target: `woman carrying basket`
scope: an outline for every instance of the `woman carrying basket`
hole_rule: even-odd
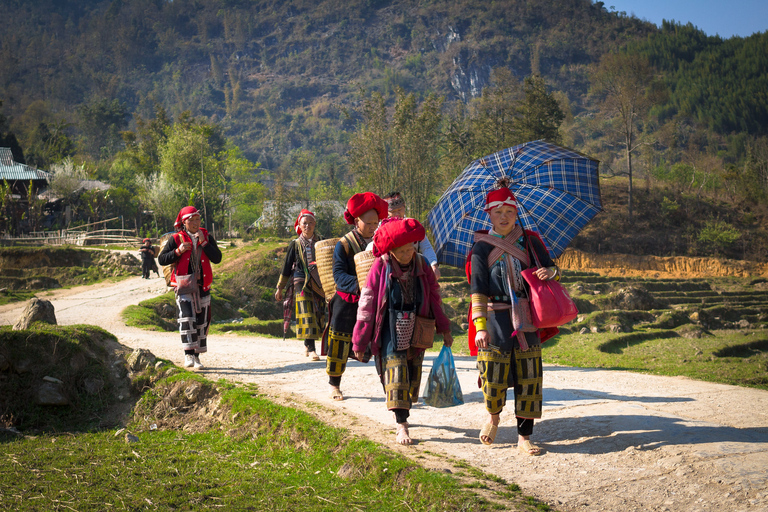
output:
[[[415,219],[391,218],[383,221],[375,234],[373,252],[376,258],[369,272],[361,294],[352,341],[355,357],[362,358],[369,345],[375,358],[375,364],[385,392],[387,409],[393,411],[397,425],[396,442],[405,445],[412,444],[407,421],[412,403],[418,400],[425,346],[420,334],[429,339],[425,343],[430,346],[435,330],[443,334],[444,344],[450,348],[453,341],[450,329],[450,321],[443,312],[439,288],[433,270],[425,258],[416,252],[416,244],[425,237],[425,228]]]
[[[321,360],[316,351],[315,341],[321,337],[325,327],[325,316],[326,302],[317,268],[315,257],[315,243],[322,239],[315,232],[316,222],[314,213],[304,208],[295,221],[294,228],[299,237],[290,243],[274,297],[278,301],[283,301],[283,290],[287,287],[292,291],[295,302],[295,311],[297,328],[296,337],[304,340],[305,356],[310,357],[313,362]]]
[[[368,192],[353,195],[347,203],[344,217],[347,223],[355,228],[340,239],[334,249],[332,266],[336,292],[329,304],[329,325],[328,346],[326,370],[329,376],[329,382],[331,389],[331,397],[335,400],[343,400],[343,395],[340,389],[341,378],[345,370],[350,354],[353,329],[355,325],[360,293],[356,271],[354,256],[363,251],[372,238],[380,220],[387,218],[387,203],[376,194]],[[363,362],[368,360],[364,358],[357,358]]]
[[[178,320],[182,344],[185,355],[184,367],[205,368],[200,360],[200,354],[207,352],[207,334],[211,319],[211,296],[210,291],[213,278],[211,263],[218,264],[222,259],[222,254],[213,236],[201,227],[201,217],[195,206],[186,206],[180,210],[174,226],[177,231],[167,242],[158,258],[161,266],[176,265],[171,277],[171,285],[175,290],[176,300],[179,312]]]
[[[542,280],[554,279],[559,273],[543,243],[535,233],[523,230],[518,222],[516,198],[506,186],[487,193],[485,210],[489,215],[493,229],[488,233],[476,232],[470,256],[471,314],[472,323],[469,334],[470,353],[476,355],[484,399],[489,418],[480,431],[480,441],[487,446],[494,442],[509,387],[514,390],[519,450],[526,455],[539,455],[540,449],[529,441],[535,419],[541,417],[542,391],[541,343],[558,332],[556,328],[538,329],[532,325],[527,299],[527,285],[521,275],[521,271],[534,266],[537,259],[543,264],[535,273]]]

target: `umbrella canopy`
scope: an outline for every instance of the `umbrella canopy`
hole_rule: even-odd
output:
[[[428,215],[427,221],[435,238],[435,249],[440,263],[463,268],[473,242],[474,231],[491,229],[490,218],[484,210],[486,194],[496,187],[499,181],[506,179],[519,204],[518,215],[523,228],[539,234],[553,258],[559,257],[576,234],[602,209],[599,185],[598,167],[599,162],[575,151],[540,140],[515,146],[476,160],[466,167],[446,191]]]

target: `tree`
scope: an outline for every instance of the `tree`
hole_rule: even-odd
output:
[[[555,143],[561,143],[561,136],[559,130],[565,116],[558,102],[551,93],[547,92],[545,81],[540,76],[532,75],[524,79],[524,98],[518,102],[518,117],[515,125],[516,131],[515,135],[519,143],[542,139]]]
[[[398,88],[392,116],[388,116],[383,95],[373,92],[370,97],[364,98],[359,112],[363,119],[350,140],[350,167],[361,187],[383,194],[395,190],[401,191],[407,199],[414,217],[422,217],[426,212],[431,197],[441,184],[434,177],[439,166],[439,148],[442,98],[432,95],[427,96],[420,105],[414,96]]]
[[[141,195],[143,204],[147,206],[153,213],[156,222],[161,225],[165,224],[170,228],[174,221],[179,210],[186,204],[188,204],[188,190],[182,189],[174,184],[166,175],[159,173],[155,173],[148,177],[137,176],[136,180],[139,191]]]
[[[492,71],[491,80],[492,86],[484,89],[480,98],[473,101],[470,106],[471,116],[471,130],[474,140],[473,157],[478,158],[512,146],[520,142],[517,132],[519,109],[519,102],[523,97],[519,82],[507,68],[497,68]]]
[[[614,123],[619,145],[623,146],[627,162],[627,172],[629,179],[628,217],[631,224],[633,220],[633,183],[632,154],[645,142],[639,141],[642,124],[650,108],[662,99],[663,93],[661,82],[656,76],[655,70],[645,58],[635,55],[617,53],[604,55],[592,78],[592,93],[600,102],[600,111]]]
[[[118,151],[121,141],[120,133],[127,125],[127,106],[118,100],[101,99],[79,107],[78,112],[80,119],[80,128],[83,135],[82,143],[86,153],[96,160],[110,157]]]
[[[58,121],[51,125],[45,122],[40,122],[30,135],[31,145],[29,148],[27,161],[31,165],[38,168],[46,168],[52,164],[60,162],[64,159],[74,155],[74,144],[66,132],[70,125],[63,121]]]
[[[71,158],[67,158],[60,163],[52,165],[50,171],[52,175],[49,182],[49,190],[56,196],[65,200],[69,200],[82,186],[82,182],[88,178],[84,165],[76,166]]]

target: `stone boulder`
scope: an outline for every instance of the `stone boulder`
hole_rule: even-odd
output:
[[[619,289],[611,298],[611,303],[615,309],[630,310],[645,310],[658,309],[664,306],[646,290],[640,287],[631,286]]]
[[[16,324],[13,326],[13,330],[21,330],[28,329],[31,324],[35,322],[40,321],[55,325],[57,325],[53,304],[49,301],[43,299],[33,298],[28,302]]]
[[[151,366],[155,366],[156,358],[149,350],[136,348],[127,358],[127,365],[132,372],[137,372],[142,371]]]
[[[67,397],[63,389],[63,382],[58,379],[46,376],[41,384],[38,388],[37,397],[37,403],[40,405],[46,405],[63,406],[70,405],[70,401]]]

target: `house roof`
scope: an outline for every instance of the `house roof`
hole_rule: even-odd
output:
[[[14,161],[10,148],[0,148],[0,180],[13,181],[48,180],[50,174],[37,169]]]

